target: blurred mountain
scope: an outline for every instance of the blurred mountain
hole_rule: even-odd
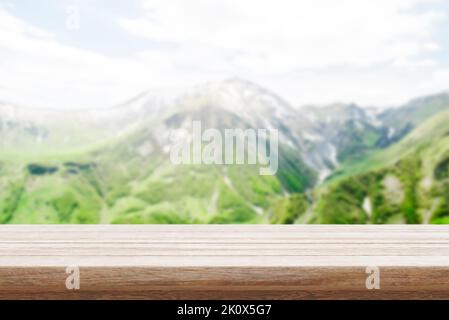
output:
[[[445,111],[441,111],[420,124],[400,141],[387,148],[372,153],[355,161],[346,163],[335,173],[333,178],[327,185],[320,188],[315,207],[313,220],[317,223],[443,223],[449,223],[449,107]]]
[[[348,104],[295,108],[280,96],[244,79],[235,78],[199,85],[184,92],[149,91],[117,106],[105,109],[90,108],[71,111],[46,110],[21,107],[6,103],[0,105],[0,223],[208,223],[387,222],[388,218],[369,218],[364,207],[375,206],[365,192],[343,195],[353,199],[352,206],[339,208],[342,201],[333,202],[348,179],[357,179],[367,173],[374,174],[380,167],[391,168],[393,159],[398,163],[409,154],[422,151],[424,145],[443,144],[438,130],[446,124],[437,116],[449,110],[448,95],[444,94],[414,100],[405,106],[385,111]],[[200,120],[204,129],[248,129],[275,128],[279,130],[278,172],[273,176],[259,176],[259,165],[173,165],[169,159],[170,134],[173,130],[181,128],[191,131],[192,121]],[[325,214],[334,205],[338,214]],[[428,153],[419,153],[426,164]],[[419,143],[409,138],[419,135]],[[364,190],[372,184],[362,183]]]

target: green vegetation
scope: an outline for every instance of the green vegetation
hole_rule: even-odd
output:
[[[287,191],[292,192],[302,192],[306,190],[314,185],[316,179],[315,175],[303,162],[295,151],[289,148],[284,147],[280,147],[279,163],[279,167],[276,175],[282,185]]]
[[[430,119],[411,133],[400,142],[384,150],[359,158],[357,162],[349,161],[327,182],[319,197],[316,213],[320,223],[388,223],[393,220],[403,221],[410,224],[425,223],[445,223],[449,221],[448,205],[449,199],[448,188],[449,138],[448,134],[449,112],[444,112]],[[365,199],[369,199],[371,206],[370,215],[363,207]]]
[[[216,224],[257,223],[291,224],[298,223],[354,224],[416,223],[449,223],[449,111],[443,111],[444,97],[429,99],[432,110],[424,111],[415,106],[426,103],[420,100],[410,107],[408,114],[401,110],[388,114],[399,121],[395,130],[409,133],[383,145],[384,132],[375,126],[348,120],[331,140],[338,152],[336,161],[327,160],[329,167],[339,166],[323,184],[317,184],[319,172],[310,165],[316,159],[305,159],[294,144],[281,143],[279,147],[279,166],[275,176],[260,176],[258,165],[173,165],[157,142],[159,137],[142,128],[83,149],[79,140],[70,151],[62,149],[55,153],[47,151],[39,153],[35,147],[16,151],[11,145],[0,153],[0,223],[69,223],[92,224],[103,223],[124,224],[185,224],[208,223]],[[226,121],[233,122],[235,118],[227,115]],[[284,135],[294,135],[285,128]],[[63,144],[59,136],[55,142]],[[37,134],[32,130],[26,134]]]
[[[308,210],[310,205],[308,200],[305,194],[292,194],[290,197],[284,198],[276,202],[273,206],[273,211],[272,215],[270,219],[270,223],[277,224],[292,224],[302,215]]]

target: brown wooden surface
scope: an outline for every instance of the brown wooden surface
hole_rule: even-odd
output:
[[[370,299],[449,298],[449,227],[442,226],[213,226],[10,226],[2,225],[0,229],[0,299],[256,299]],[[80,290],[68,290],[65,284],[67,266],[78,266],[80,271]],[[367,290],[365,283],[368,276],[365,269],[374,265],[380,269],[380,289]]]

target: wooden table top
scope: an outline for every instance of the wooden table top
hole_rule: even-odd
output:
[[[224,226],[202,225],[100,225],[90,226],[70,225],[38,226],[20,225],[0,225],[0,299],[7,299],[233,299],[376,299],[449,298],[449,226],[405,225],[373,226],[325,225],[240,225]],[[67,279],[76,274],[80,289],[68,286]],[[375,276],[379,288],[368,288]]]

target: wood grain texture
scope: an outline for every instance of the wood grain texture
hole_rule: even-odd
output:
[[[159,226],[54,226],[0,225],[0,299],[412,299],[430,298],[449,299],[449,226],[307,226],[303,225],[285,226],[229,226],[191,225]],[[68,290],[65,283],[68,276],[65,269],[69,266],[80,267],[80,290]],[[368,275],[365,269],[374,265],[380,269],[380,289],[368,290],[365,285]]]

